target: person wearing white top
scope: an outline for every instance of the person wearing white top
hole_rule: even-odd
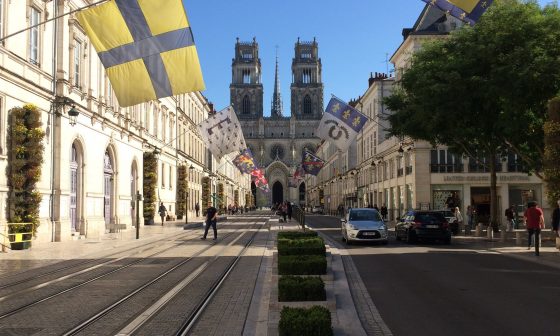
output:
[[[455,207],[454,215],[455,217],[455,221],[456,221],[458,225],[459,231],[460,233],[463,229],[463,217],[459,209],[459,207]]]

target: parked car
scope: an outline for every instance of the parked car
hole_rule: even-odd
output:
[[[319,214],[323,214],[323,207],[321,206],[314,206],[311,211],[312,213]]]
[[[454,215],[453,211],[449,210],[438,210],[436,211],[441,212],[448,222],[449,223],[450,229],[453,235],[455,235],[459,233],[459,225],[456,221],[455,215]]]
[[[396,240],[404,239],[408,243],[413,243],[420,239],[440,240],[447,244],[451,244],[451,233],[448,220],[446,219],[441,211],[427,211],[413,210],[407,212],[396,225],[395,232]]]
[[[387,245],[388,239],[388,230],[380,214],[377,210],[370,208],[350,208],[344,218],[341,219],[341,227],[342,239],[348,244],[358,241],[373,242],[380,242]]]

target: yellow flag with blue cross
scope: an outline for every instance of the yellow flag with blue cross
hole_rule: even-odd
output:
[[[125,107],[156,99],[205,89],[202,73],[193,35],[182,0],[111,0],[108,2],[77,13],[77,18],[94,46],[111,82],[120,106]]]

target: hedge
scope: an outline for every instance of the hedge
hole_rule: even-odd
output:
[[[324,242],[322,238],[318,237],[313,238],[293,239],[278,239],[278,255],[325,255],[326,250]]]
[[[326,296],[325,285],[323,281],[320,277],[305,277],[293,276],[287,275],[289,276],[282,276],[279,280],[278,287],[278,301],[282,302],[289,301],[326,301]]]
[[[318,236],[317,232],[313,231],[304,231],[306,232],[300,231],[281,231],[283,232],[278,232],[278,236],[277,234],[278,239],[290,239],[309,238],[313,238]]]
[[[326,256],[316,255],[278,255],[278,273],[281,275],[315,275],[326,274],[327,264]]]
[[[314,306],[308,309],[284,307],[281,312],[279,327],[279,336],[299,336],[303,335],[312,336],[329,336],[333,335],[330,312],[327,308],[319,306]]]

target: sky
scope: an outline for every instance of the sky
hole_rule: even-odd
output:
[[[274,85],[276,47],[278,47],[279,75],[285,117],[290,115],[291,62],[294,55],[294,46],[299,36],[302,41],[311,41],[316,38],[322,63],[325,105],[332,94],[347,101],[362,95],[366,90],[370,73],[392,71],[392,65],[387,61],[403,41],[402,30],[413,26],[425,5],[422,0],[312,0],[183,0],[194,36],[207,89],[203,93],[218,111],[230,104],[229,87],[231,80],[231,66],[237,36],[243,42],[251,42],[254,36],[258,43],[262,69],[262,81],[264,89],[264,116],[269,115]],[[542,6],[552,0],[538,0]]]

